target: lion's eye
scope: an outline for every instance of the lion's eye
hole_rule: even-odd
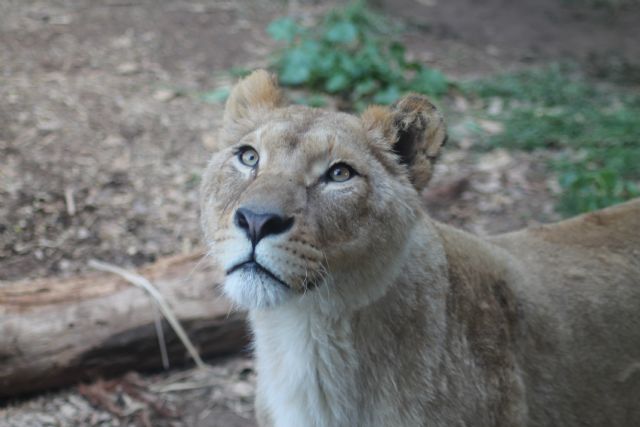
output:
[[[328,170],[327,175],[328,180],[336,182],[344,182],[352,178],[356,174],[354,170],[348,165],[344,163],[339,163],[334,165]]]
[[[250,147],[246,146],[239,149],[237,154],[239,159],[241,163],[249,167],[254,167],[258,164],[259,156],[256,150]]]

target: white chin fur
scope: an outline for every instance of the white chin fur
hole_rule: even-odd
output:
[[[224,283],[224,292],[233,302],[244,308],[249,309],[266,308],[278,306],[292,297],[292,291],[286,288],[281,284],[264,274],[251,270],[240,269],[227,276]]]
[[[247,260],[251,257],[252,247],[251,242],[242,235],[235,232],[232,236],[226,240],[216,244],[213,248],[210,249],[210,254],[225,271],[230,269],[239,263]]]

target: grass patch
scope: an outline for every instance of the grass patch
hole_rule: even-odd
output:
[[[505,106],[493,117],[503,122],[504,132],[487,137],[486,141],[488,145],[527,150],[548,149],[559,151],[558,155],[551,165],[559,174],[559,183],[563,191],[559,206],[560,211],[570,215],[602,208],[640,195],[640,95],[609,87],[600,87],[573,73],[567,68],[555,66],[544,69],[528,71],[465,84],[461,86],[466,94],[488,100],[500,100]]]
[[[314,25],[306,25],[287,17],[273,21],[266,29],[271,37],[284,43],[284,47],[275,54],[272,63],[283,85],[307,87],[314,92],[322,92],[341,97],[345,108],[360,110],[370,103],[389,104],[397,100],[404,92],[413,91],[438,97],[448,91],[449,82],[442,73],[419,62],[408,59],[404,45],[394,36],[398,28],[382,16],[371,11],[364,1],[355,1],[344,7],[330,11]]]

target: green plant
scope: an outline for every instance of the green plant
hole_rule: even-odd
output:
[[[273,64],[283,85],[302,86],[318,91],[340,96],[350,108],[361,109],[369,103],[389,104],[398,99],[403,92],[414,91],[436,96],[444,94],[448,88],[448,81],[441,72],[425,66],[419,62],[408,59],[405,48],[392,34],[394,28],[386,19],[368,10],[364,1],[356,1],[342,8],[333,10],[324,16],[316,26],[303,25],[290,18],[283,18],[273,21],[266,30],[272,38],[286,44],[275,56]]]
[[[601,208],[640,195],[638,184],[640,177],[640,95],[624,92],[619,89],[594,85],[575,73],[569,68],[555,65],[544,69],[527,71],[469,83],[461,86],[467,94],[485,99],[501,99],[506,106],[496,118],[504,122],[504,131],[487,137],[487,145],[530,150],[542,148],[555,150],[560,153],[550,165],[559,173],[559,183],[563,191],[559,205],[560,210],[567,214],[573,214]]]
[[[640,191],[638,186],[635,182],[625,179],[615,170],[604,167],[594,170],[590,170],[583,164],[578,170],[575,164],[560,169],[559,181],[564,193],[559,205],[560,211],[570,214],[591,211],[622,202],[630,198],[640,196]]]

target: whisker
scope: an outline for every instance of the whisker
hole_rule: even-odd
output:
[[[204,261],[206,261],[209,254],[208,252],[205,252],[190,271],[185,278],[181,282],[181,284],[185,284],[191,280],[193,276],[199,269],[204,263]]]
[[[305,276],[303,282],[303,297],[307,294],[308,288],[308,271],[306,263],[305,265]]]

